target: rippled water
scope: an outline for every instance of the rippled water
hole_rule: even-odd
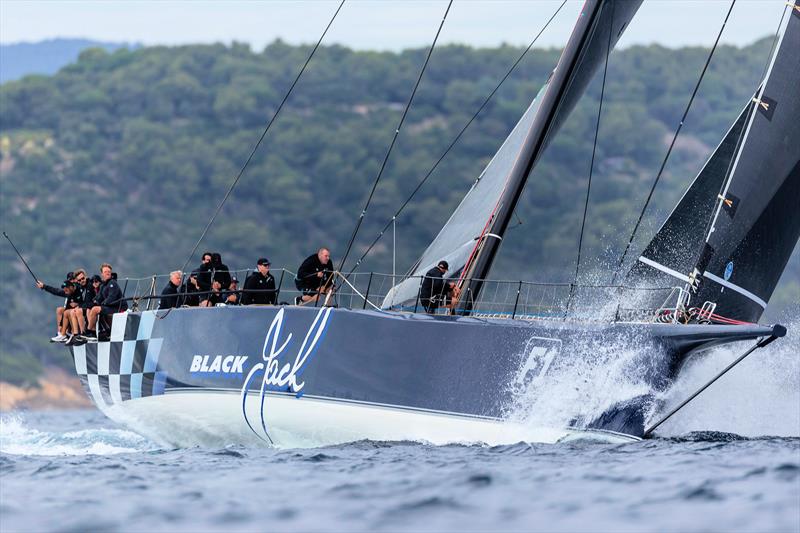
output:
[[[660,429],[660,438],[621,445],[580,442],[557,444],[518,443],[504,446],[458,445],[437,446],[407,442],[360,442],[320,448],[284,449],[229,447],[218,449],[166,449],[112,423],[96,410],[4,414],[0,420],[0,531],[173,530],[236,531],[270,530],[327,531],[395,530],[654,531],[800,531],[800,363],[797,336],[753,355]],[[717,351],[693,363],[663,398],[667,406],[674,404],[725,366],[740,349],[736,347]],[[566,374],[547,397],[533,397],[518,418],[555,420],[579,411],[584,400],[559,392],[570,380]],[[619,388],[620,384],[602,379],[589,385],[602,395],[604,386]]]

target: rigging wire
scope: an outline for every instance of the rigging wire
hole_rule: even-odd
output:
[[[346,0],[342,0],[319,38],[282,100],[235,178],[230,185],[227,191],[206,225],[200,237],[194,246],[183,266],[180,271],[185,272],[186,268],[224,205],[230,196],[260,146],[266,135],[275,121],[308,65],[318,49],[322,41],[339,13]]]
[[[612,286],[616,283],[617,278],[641,223],[647,208],[651,200],[656,187],[664,171],[667,162],[671,154],[677,139],[681,130],[704,77],[710,64],[712,58],[718,45],[736,1],[732,0],[724,20],[714,43],[712,47],[680,121],[664,158],[644,204],[628,241],[614,273],[612,280]]]
[[[581,225],[575,269],[574,278],[565,309],[565,313],[569,310],[571,301],[574,295],[574,290],[577,283],[581,259],[582,245],[584,235],[586,218],[588,210],[589,201],[599,133],[607,76],[608,65],[612,40],[615,3],[611,3],[611,24],[609,27],[609,32],[602,81],[599,105],[597,115],[595,131],[586,193]]]
[[[519,56],[496,86],[487,97],[451,142],[445,150],[392,217],[385,225],[355,264],[351,270],[347,275],[348,277],[356,270],[382,237],[385,233],[424,185],[433,173],[485,107],[531,49],[543,33],[558,14],[567,2],[567,0],[563,1],[526,48]],[[520,219],[519,225],[522,223]]]
[[[450,0],[428,52],[410,96],[390,144],[375,179],[363,209],[357,221],[348,243],[340,265],[339,271],[343,270],[347,258],[351,250],[372,199],[385,169],[388,161],[419,86],[443,27],[454,0]]]
[[[232,193],[268,132],[269,131],[311,60],[320,46],[322,41],[341,10],[346,0],[342,0],[295,78],[283,98],[240,170],[230,185],[227,191],[206,225],[200,237],[195,244],[185,262],[180,270],[187,282],[182,282],[182,290],[179,294],[186,295],[188,290],[188,280],[185,273],[188,265],[224,205]],[[160,320],[165,318],[171,313],[172,307],[162,315],[155,314]]]

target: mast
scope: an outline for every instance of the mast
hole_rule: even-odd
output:
[[[586,0],[578,21],[551,77],[539,108],[515,162],[509,174],[503,191],[485,229],[479,237],[460,279],[462,293],[459,308],[461,313],[468,314],[478,296],[484,280],[488,275],[508,226],[531,171],[546,147],[550,139],[574,106],[605,57],[605,47],[597,43],[609,41],[606,31],[617,32],[612,37],[612,43],[616,43],[623,31],[638,9],[642,0]]]

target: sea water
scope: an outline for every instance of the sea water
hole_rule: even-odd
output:
[[[513,531],[800,531],[800,342],[795,334],[753,354],[665,424],[653,440],[623,444],[576,442],[553,444],[522,442],[495,447],[473,442],[436,446],[424,443],[363,441],[327,447],[284,449],[238,447],[176,449],[160,446],[109,421],[97,411],[6,413],[0,419],[0,531],[240,531],[273,530],[320,531],[404,530]],[[550,387],[548,395],[532,394],[516,405],[515,423],[550,423],[580,415],[585,408],[585,389],[602,397],[639,386],[619,377],[625,373],[563,368],[552,376],[551,383],[537,383],[537,390]],[[678,381],[660,396],[665,410],[683,399],[729,363],[746,345],[722,348],[692,362]],[[624,365],[624,357],[608,364]]]

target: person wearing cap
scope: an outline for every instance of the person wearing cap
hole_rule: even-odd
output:
[[[228,287],[224,294],[225,299],[224,302],[227,305],[239,305],[241,298],[241,294],[238,287],[238,280],[236,276],[232,276],[231,281]]]
[[[455,283],[446,281],[443,277],[449,268],[448,262],[441,260],[437,265],[428,271],[423,279],[420,290],[420,300],[426,312],[430,314],[435,314],[436,310],[441,306],[450,304],[452,295],[455,290]]]
[[[51,342],[66,342],[69,338],[68,332],[69,322],[64,312],[77,306],[80,304],[76,301],[74,279],[74,272],[67,273],[65,281],[61,284],[60,288],[53,287],[45,284],[39,280],[36,281],[36,285],[39,289],[59,297],[65,298],[64,306],[58,306],[56,310],[57,328],[57,336],[50,338]]]
[[[266,258],[258,258],[256,271],[250,274],[245,281],[243,293],[241,297],[241,305],[248,305],[256,304],[260,305],[274,305],[277,301],[277,292],[275,286],[275,279],[269,271],[270,267],[270,261]]]
[[[330,256],[330,252],[328,248],[322,246],[318,251],[305,259],[298,269],[295,281],[296,288],[302,293],[300,304],[315,301],[319,296],[332,281],[334,272],[333,261]]]

